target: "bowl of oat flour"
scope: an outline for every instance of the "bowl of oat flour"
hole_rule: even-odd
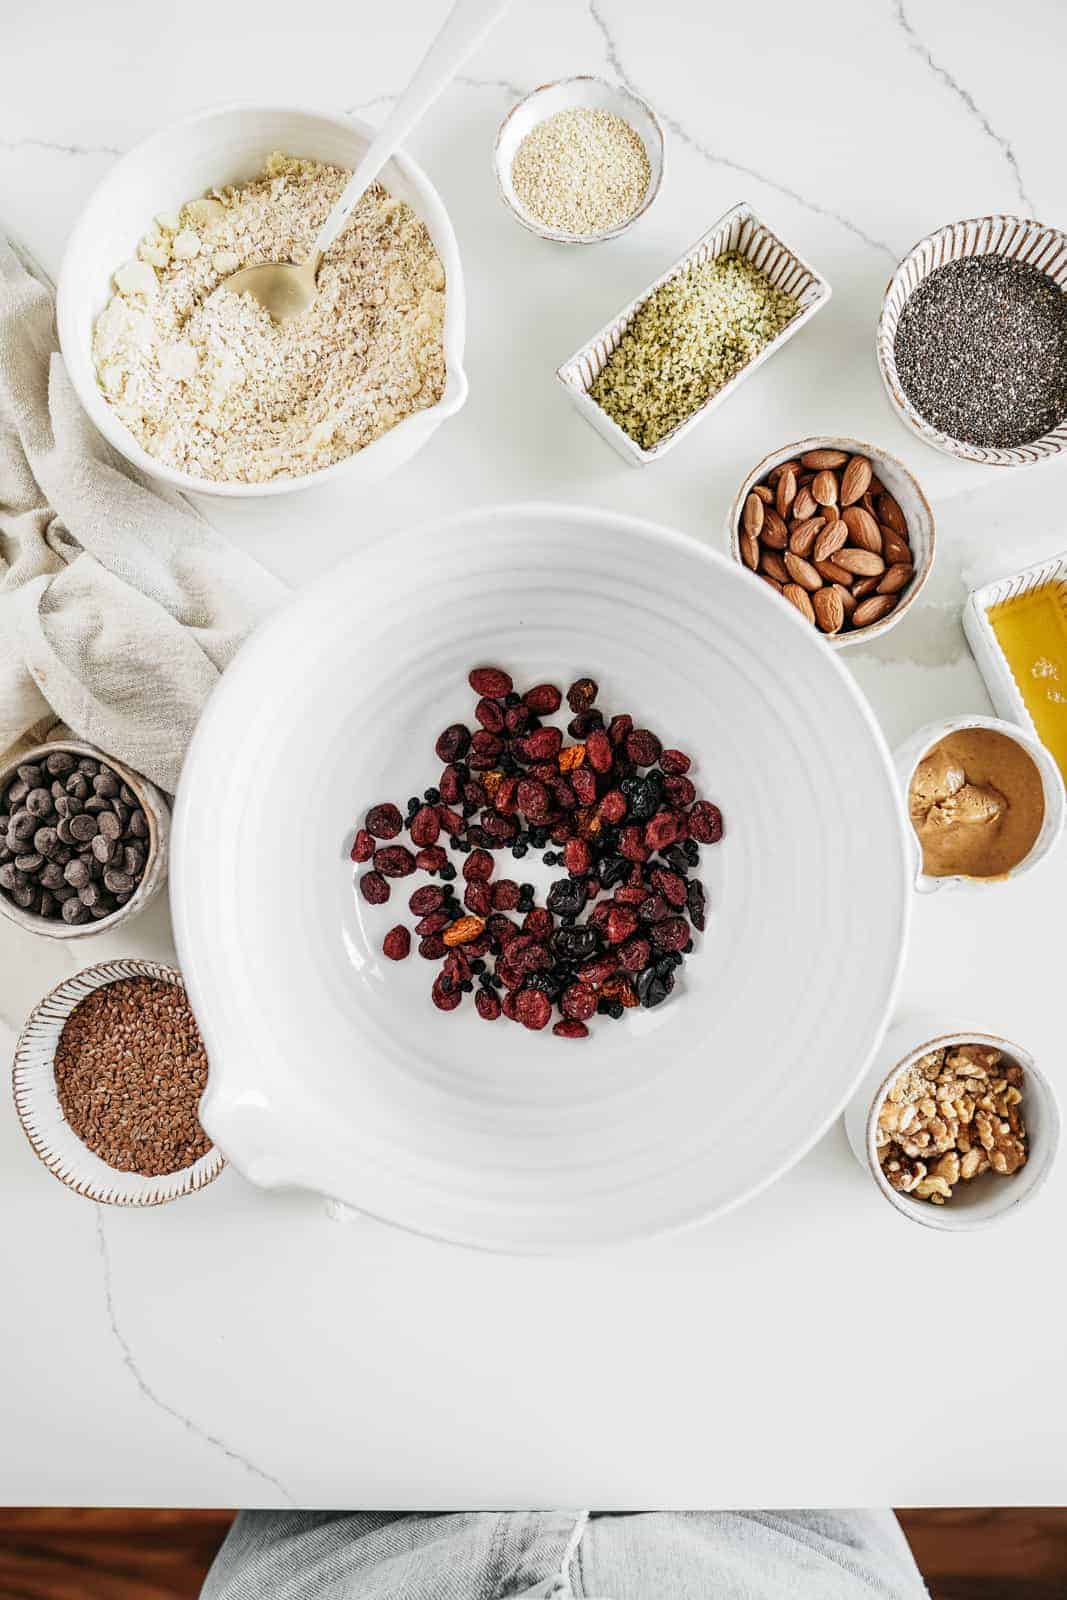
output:
[[[281,326],[246,296],[213,292],[237,268],[266,260],[301,260],[375,131],[361,120],[290,108],[230,107],[197,115],[147,139],[119,161],[93,194],[70,239],[58,282],[57,317],[62,352],[79,399],[104,437],[138,468],[178,489],[234,497],[274,496],[344,475],[350,482],[374,482],[403,465],[466,400],[468,383],[462,367],[466,304],[457,244],[445,207],[421,169],[402,153],[391,159],[323,261],[315,303],[303,317]]]

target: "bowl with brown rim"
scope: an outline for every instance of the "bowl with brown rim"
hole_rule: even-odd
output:
[[[121,959],[91,967],[64,981],[37,1004],[23,1028],[14,1053],[13,1088],[16,1112],[33,1149],[48,1169],[65,1185],[84,1197],[104,1203],[145,1207],[161,1204],[201,1189],[216,1178],[226,1162],[214,1146],[188,1166],[169,1173],[148,1176],[111,1167],[76,1134],[64,1114],[55,1082],[55,1055],[65,1024],[78,1005],[98,988],[126,979],[144,977],[185,987],[177,970],[148,960]]]
[[[58,739],[32,748],[0,768],[0,796],[4,796],[21,767],[40,764],[50,755],[60,752],[105,763],[136,797],[148,825],[147,856],[143,874],[129,900],[106,917],[80,924],[67,924],[60,918],[48,918],[17,905],[4,890],[0,890],[0,912],[22,929],[54,939],[76,939],[111,930],[141,911],[158,892],[166,880],[169,850],[170,810],[164,795],[154,784],[113,757],[90,745],[75,740]]]
[[[742,551],[742,520],[747,498],[768,476],[794,460],[801,469],[796,478],[798,495],[807,475],[800,458],[816,451],[833,451],[848,457],[865,457],[873,467],[874,492],[867,491],[857,505],[866,510],[869,504],[877,535],[872,535],[872,543],[886,539],[887,529],[878,519],[881,508],[877,485],[886,489],[903,515],[912,554],[912,575],[900,590],[896,605],[888,614],[862,627],[823,634],[829,646],[839,650],[880,637],[897,624],[915,601],[932,571],[935,547],[935,525],[932,509],[917,479],[903,462],[880,447],[845,436],[814,436],[788,444],[766,455],[744,478],[731,505],[727,519],[727,533],[734,559],[747,568]],[[834,581],[815,572],[806,578],[813,591]],[[771,571],[753,573],[781,593],[782,586]],[[787,511],[786,523],[791,542],[796,520]],[[776,566],[761,553],[759,566]],[[772,550],[766,554],[782,560],[785,553]]]

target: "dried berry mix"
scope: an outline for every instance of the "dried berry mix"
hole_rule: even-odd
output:
[[[563,1039],[585,1039],[595,1017],[621,1018],[631,1008],[659,1006],[674,990],[678,971],[706,925],[707,895],[695,874],[702,846],[717,843],[724,831],[719,807],[697,795],[689,757],[622,713],[607,720],[595,703],[600,690],[593,678],[579,678],[563,693],[554,684],[537,683],[520,694],[506,670],[482,665],[469,673],[475,728],[456,722],[439,733],[434,749],[443,766],[436,784],[409,798],[405,811],[390,801],[374,804],[355,833],[350,858],[369,868],[358,877],[361,896],[374,906],[390,900],[391,880],[422,872],[440,881],[415,888],[407,899],[419,956],[440,966],[430,990],[435,1007],[451,1012],[471,993],[479,1016],[489,1022],[504,1018]],[[535,850],[547,865],[564,868],[538,906],[533,885],[496,871],[503,850],[516,863]],[[412,948],[412,931],[401,922],[385,933],[381,949],[389,960],[405,960]],[[560,729],[546,721],[565,706],[571,711],[567,743]],[[460,879],[448,853],[461,857]],[[405,830],[415,850],[399,841]]]

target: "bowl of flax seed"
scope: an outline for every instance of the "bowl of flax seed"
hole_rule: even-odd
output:
[[[179,972],[155,962],[131,959],[103,963],[70,977],[38,1003],[23,1028],[14,1055],[13,1086],[16,1111],[34,1151],[54,1175],[80,1195],[105,1203],[140,1206],[156,1205],[199,1190],[216,1178],[226,1162],[200,1125],[197,1108],[208,1078],[208,1058]]]

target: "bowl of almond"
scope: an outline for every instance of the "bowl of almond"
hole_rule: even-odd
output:
[[[878,636],[894,626],[915,601],[933,566],[935,534],[932,510],[915,477],[901,461],[882,449],[848,437],[815,437],[799,441],[769,454],[748,473],[729,511],[728,530],[734,557],[795,609],[834,646],[841,648]]]

